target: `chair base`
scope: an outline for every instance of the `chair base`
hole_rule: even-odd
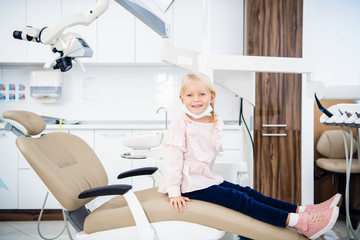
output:
[[[151,226],[155,229],[156,235],[156,240],[182,240],[186,239],[207,240],[216,240],[220,239],[224,236],[226,232],[222,231],[212,228],[197,224],[187,222],[179,221],[166,221],[162,222],[151,223]],[[78,240],[90,240],[107,239],[109,240],[114,239],[119,239],[119,235],[123,239],[141,240],[136,226],[127,227],[88,234],[82,232],[78,233],[75,238]]]

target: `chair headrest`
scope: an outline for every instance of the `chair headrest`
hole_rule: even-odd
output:
[[[328,158],[342,159],[346,159],[345,151],[343,134],[341,130],[326,130],[328,131],[324,131],[318,141],[317,146],[317,151],[324,156]],[[347,144],[348,146],[348,151],[350,151],[350,145],[351,137],[349,133],[345,132]],[[356,143],[355,139],[352,139],[354,146],[352,155],[353,154],[357,152]]]
[[[18,110],[11,110],[3,113],[3,117],[7,122],[15,127],[26,135],[37,135],[41,133],[46,127],[46,124],[43,118],[36,114],[28,111]]]

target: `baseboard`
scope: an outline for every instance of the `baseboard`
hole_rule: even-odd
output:
[[[16,209],[12,210],[0,210],[0,221],[37,221],[40,213],[40,209],[35,209],[19,210]],[[63,220],[62,210],[60,209],[45,209],[43,213],[41,220],[49,221],[54,220]]]

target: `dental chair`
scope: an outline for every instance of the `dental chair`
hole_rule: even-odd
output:
[[[131,185],[108,185],[108,178],[103,166],[94,152],[83,140],[76,136],[68,133],[56,132],[40,135],[47,125],[40,116],[28,111],[8,111],[3,113],[3,117],[7,123],[6,129],[14,132],[17,136],[16,143],[21,153],[64,209],[67,219],[77,231],[76,239],[123,239],[127,240],[140,239],[160,239],[168,240],[185,239],[220,239],[228,232],[254,239],[274,239],[278,240],[301,239],[307,239],[292,228],[280,228],[259,221],[235,211],[215,204],[194,200],[188,203],[188,208],[181,213],[171,209],[167,195],[159,193],[155,187],[133,193]],[[90,212],[85,205],[95,198],[107,195],[116,195],[112,199]],[[155,174],[156,168],[136,169],[119,175],[118,178],[131,177],[138,175]]]

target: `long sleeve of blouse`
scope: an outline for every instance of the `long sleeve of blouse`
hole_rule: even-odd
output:
[[[176,197],[181,195],[181,186],[183,174],[182,173],[184,161],[184,152],[177,147],[172,145],[168,145],[170,146],[165,147],[165,158],[167,159],[165,165],[166,163],[166,173],[164,177],[165,177],[166,185],[169,198]]]

